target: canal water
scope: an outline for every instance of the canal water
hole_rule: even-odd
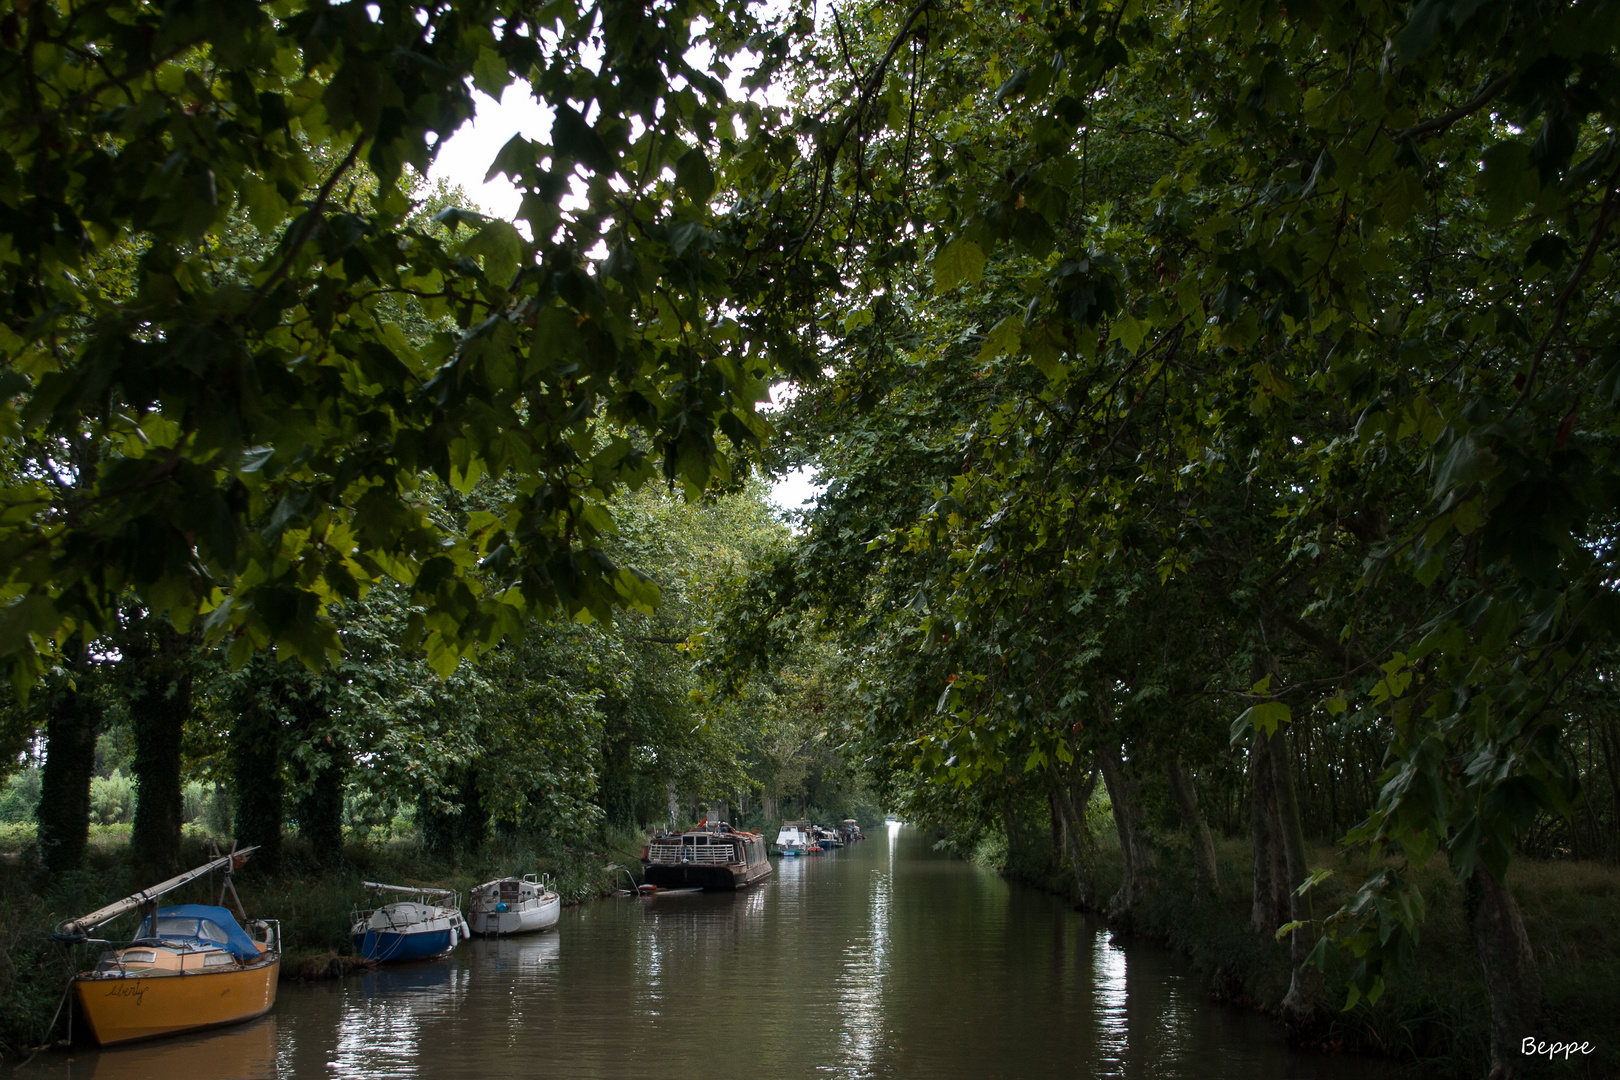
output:
[[[1255,1013],[1208,1002],[1205,978],[1151,942],[1113,942],[1105,929],[1050,896],[1008,884],[984,869],[936,853],[914,829],[892,826],[847,849],[802,859],[776,860],[772,878],[746,892],[603,900],[565,911],[557,931],[502,940],[475,939],[444,960],[401,965],[328,983],[282,986],[273,1015],[241,1028],[106,1051],[41,1056],[23,1075],[122,1080],[223,1080],[227,1078],[605,1078],[1009,1078],[1364,1078],[1388,1075],[1376,1062],[1289,1052],[1276,1025]]]

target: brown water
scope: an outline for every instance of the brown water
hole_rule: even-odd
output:
[[[484,1078],[488,1077],[961,1078],[1363,1078],[1387,1075],[1375,1062],[1291,1053],[1274,1023],[1253,1013],[1208,1002],[1204,979],[1162,948],[1146,943],[1112,944],[1106,931],[1050,896],[1010,885],[981,868],[936,854],[913,829],[892,827],[851,848],[799,860],[777,860],[772,878],[744,893],[606,900],[565,911],[557,931],[496,941],[474,940],[445,960],[402,965],[332,983],[282,986],[273,1015],[242,1028],[108,1051],[42,1056],[23,1075],[130,1080],[213,1080],[244,1077]]]

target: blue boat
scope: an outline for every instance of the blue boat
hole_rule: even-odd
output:
[[[408,898],[358,913],[351,932],[357,955],[380,963],[423,959],[444,955],[471,936],[469,928],[459,909],[458,896],[451,890],[386,885],[364,881],[363,886],[375,894],[405,894]]]

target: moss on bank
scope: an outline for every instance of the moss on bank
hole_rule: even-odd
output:
[[[509,874],[550,873],[565,904],[574,904],[627,886],[625,867],[637,869],[644,834],[635,830],[611,830],[594,845],[559,848],[521,837],[493,839],[475,853],[453,862],[437,858],[416,842],[347,845],[343,866],[328,869],[317,866],[304,844],[293,839],[284,844],[281,871],[273,877],[255,873],[251,862],[236,877],[236,886],[249,916],[280,920],[283,936],[282,979],[331,977],[364,964],[354,958],[349,932],[356,909],[370,905],[360,882],[368,880],[466,890],[484,881]],[[0,1058],[14,1057],[63,1035],[64,1020],[52,1021],[71,973],[92,964],[100,946],[67,948],[50,939],[54,926],[153,883],[133,879],[125,844],[105,840],[91,844],[84,869],[48,882],[28,860],[12,858],[0,865]],[[213,902],[206,878],[173,894],[172,902]],[[199,865],[209,857],[203,841],[189,838],[185,846],[185,865]],[[133,916],[105,929],[110,939],[133,932]]]
[[[1332,1018],[1324,1047],[1331,1051],[1374,1054],[1409,1063],[1425,1076],[1479,1078],[1489,1073],[1489,1003],[1468,930],[1462,895],[1442,856],[1413,877],[1422,890],[1428,913],[1415,962],[1374,1006],[1364,1002],[1345,1012],[1347,969],[1328,971],[1326,994]],[[1507,881],[1518,902],[1541,968],[1549,1010],[1541,1038],[1593,1042],[1596,1052],[1543,1070],[1549,1075],[1589,1078],[1620,1076],[1620,867],[1591,862],[1546,862],[1520,858]],[[1289,984],[1290,970],[1286,946],[1249,931],[1252,881],[1249,844],[1245,838],[1216,840],[1222,897],[1194,897],[1194,873],[1186,846],[1171,837],[1160,848],[1159,887],[1149,904],[1134,914],[1127,931],[1166,941],[1208,975],[1211,997],[1274,1013]],[[1036,852],[1009,849],[1002,838],[984,838],[973,856],[1013,878],[1074,899],[1074,880],[1068,868],[1056,869]],[[1334,911],[1367,872],[1365,856],[1346,857],[1325,846],[1312,851],[1311,865],[1334,869],[1334,876],[1312,894],[1315,916]],[[1104,842],[1096,851],[1093,875],[1097,896],[1107,901],[1123,878],[1118,846]]]

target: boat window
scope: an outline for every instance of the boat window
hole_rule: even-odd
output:
[[[154,963],[156,959],[155,950],[127,950],[121,955],[124,963]]]
[[[207,937],[214,940],[224,941],[225,937],[212,922],[195,918],[171,917],[162,917],[157,919],[153,936],[163,938],[188,938]],[[203,925],[214,928],[214,934],[209,934],[202,929]]]
[[[210,952],[204,956],[204,967],[211,967],[225,966],[234,964],[234,959],[229,953],[223,952]]]

